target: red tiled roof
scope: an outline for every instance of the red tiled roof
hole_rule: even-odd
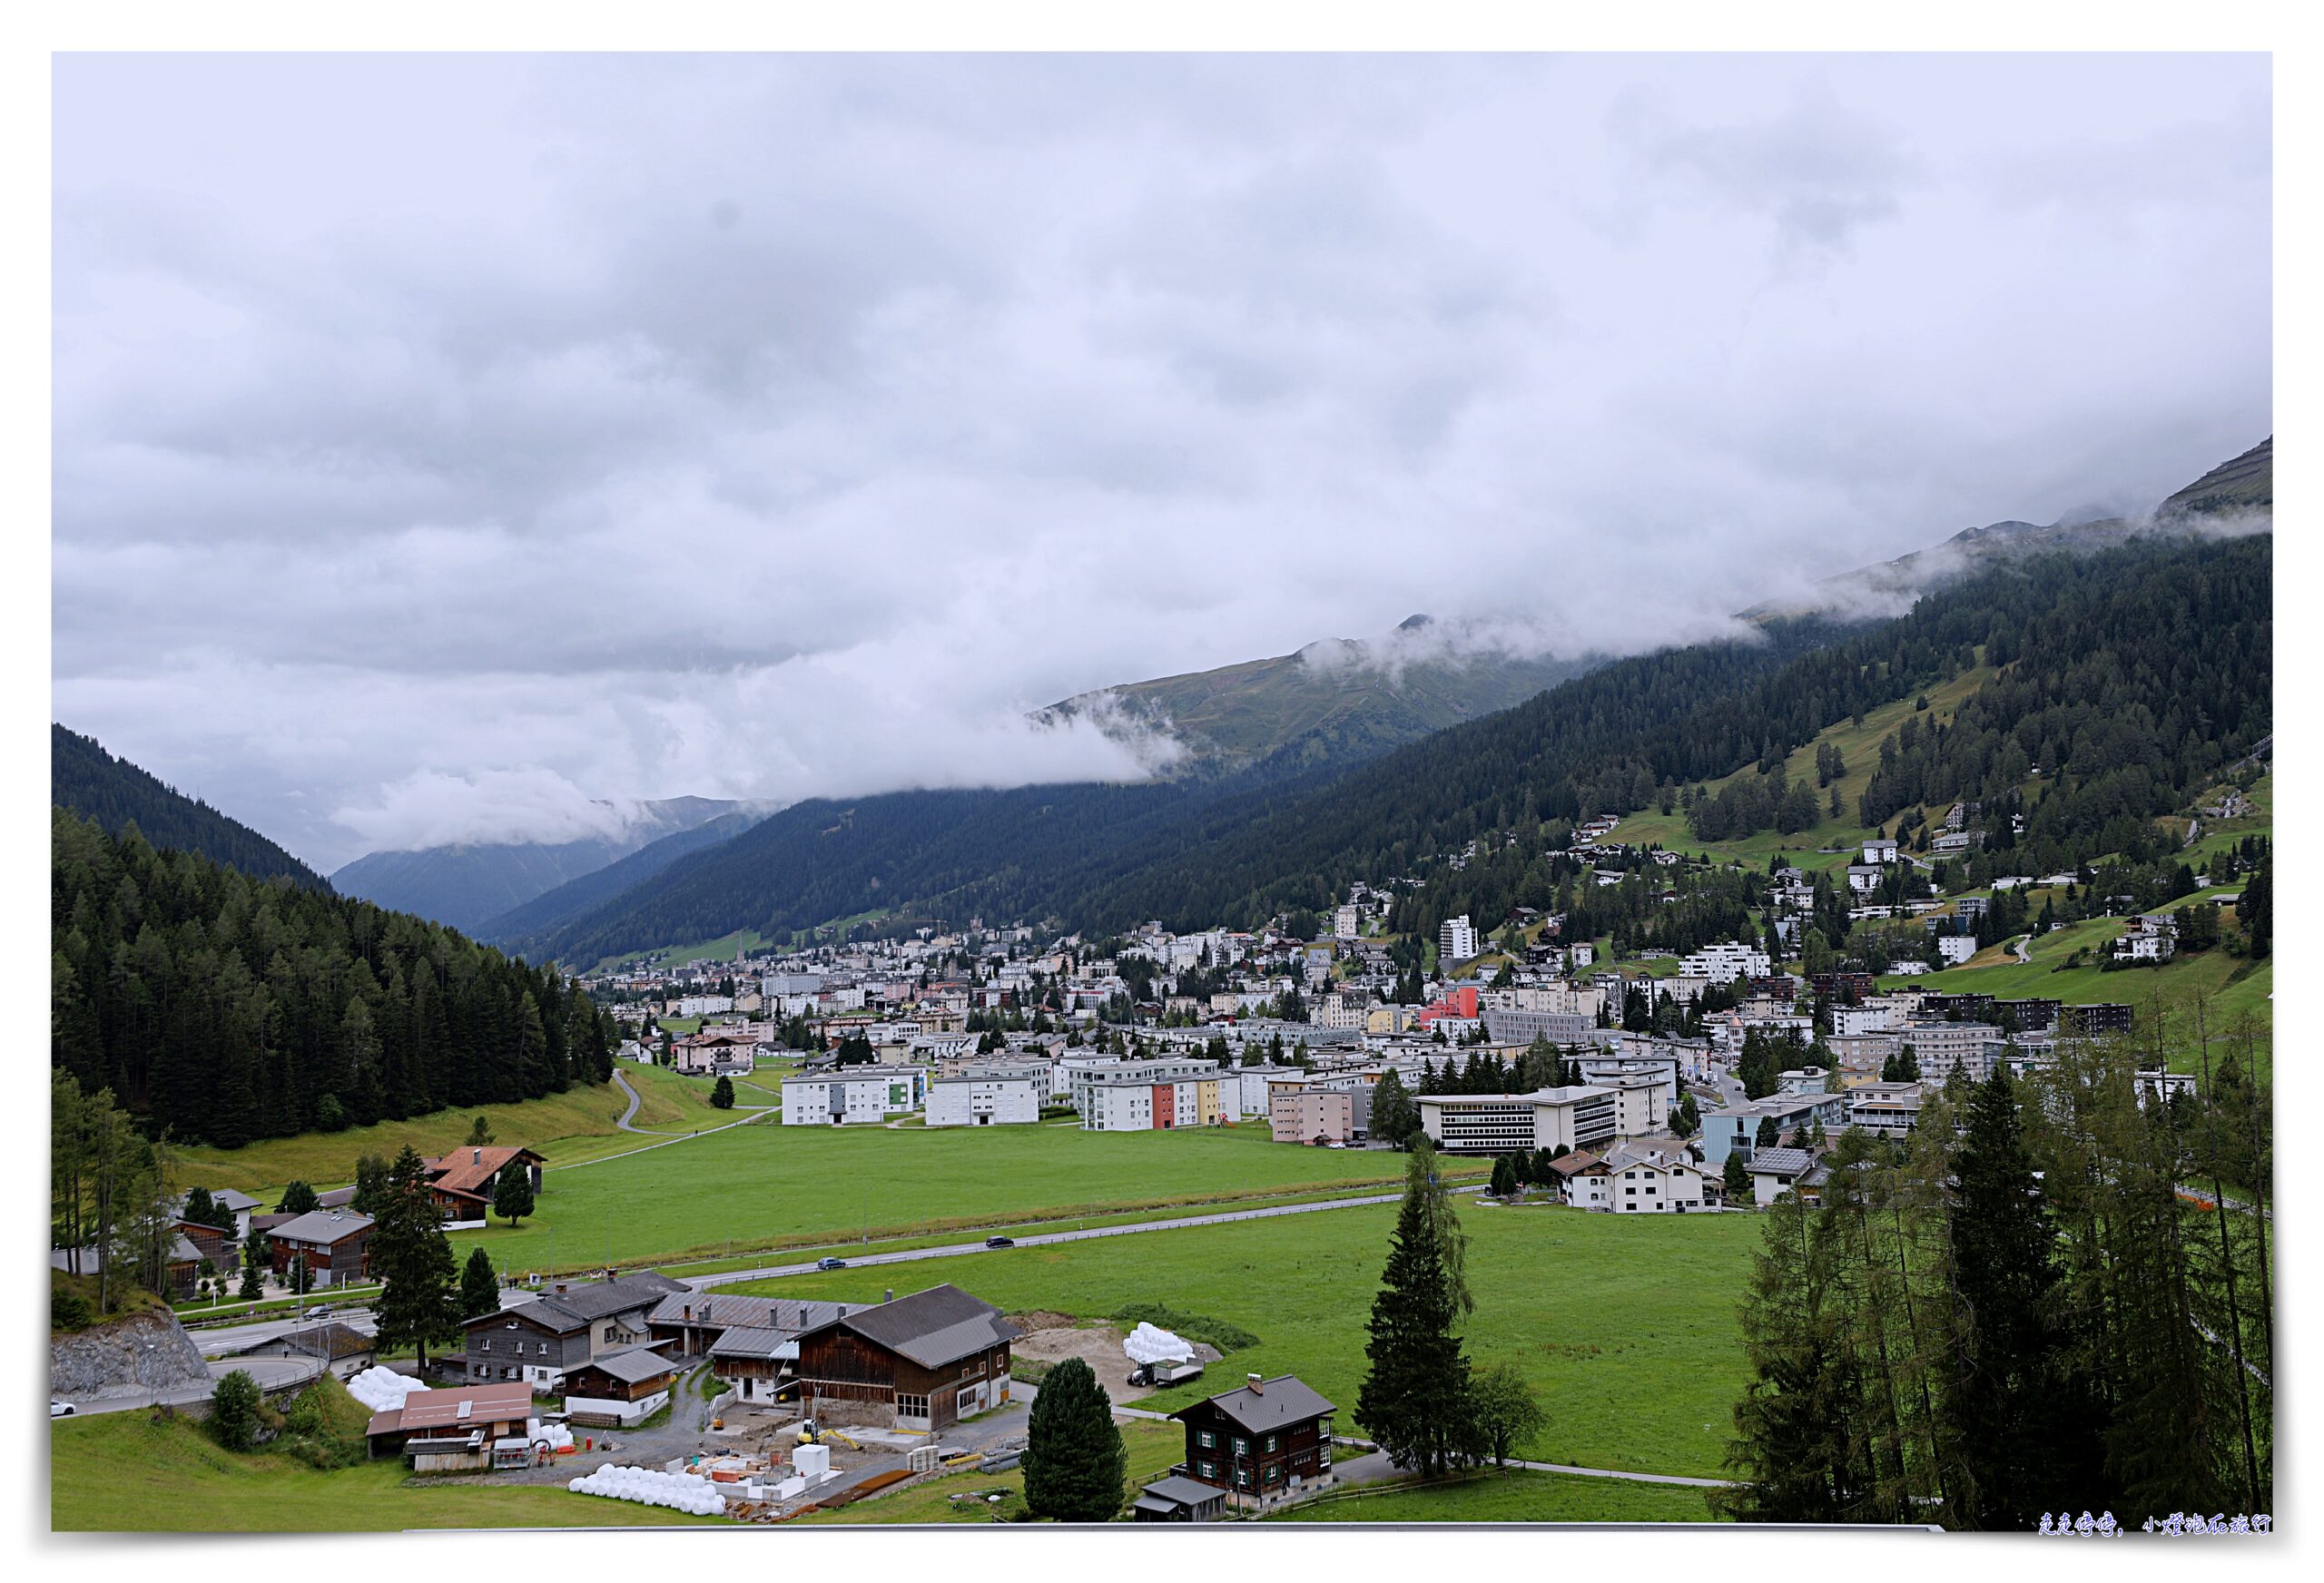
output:
[[[538,1155],[523,1146],[489,1146],[458,1148],[438,1159],[423,1161],[434,1188],[472,1196],[487,1196],[493,1181],[507,1163],[521,1156],[535,1164],[544,1163]]]

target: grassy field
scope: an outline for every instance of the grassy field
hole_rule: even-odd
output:
[[[733,961],[741,954],[765,949],[772,942],[769,938],[753,929],[734,932],[712,940],[659,948],[643,952],[631,952],[603,959],[588,970],[594,974],[630,967],[647,968],[700,960]]]
[[[985,1473],[971,1470],[914,1482],[834,1510],[811,1513],[794,1520],[812,1525],[878,1525],[981,1523],[1024,1520],[1021,1470]],[[1135,1495],[1135,1487],[1160,1477],[1179,1460],[1184,1449],[1184,1431],[1179,1424],[1126,1420],[1120,1425],[1128,1458],[1128,1495]],[[995,1493],[1003,1497],[998,1504],[983,1499]]]
[[[547,1269],[553,1249],[559,1267],[716,1256],[734,1248],[775,1247],[868,1234],[871,1238],[912,1236],[1014,1220],[1210,1202],[1258,1193],[1402,1183],[1402,1157],[1378,1152],[1312,1150],[1272,1144],[1265,1126],[1124,1134],[1088,1133],[1068,1125],[967,1129],[786,1127],[773,1120],[576,1169],[548,1171],[536,1216],[512,1230],[502,1224],[452,1235],[457,1257],[480,1243],[502,1270]]]
[[[181,1180],[212,1189],[235,1188],[262,1197],[271,1207],[289,1181],[302,1180],[320,1190],[350,1184],[359,1155],[373,1152],[391,1159],[408,1143],[424,1155],[437,1156],[466,1141],[476,1116],[484,1116],[499,1145],[523,1144],[542,1153],[553,1166],[601,1157],[652,1141],[619,1131],[614,1124],[628,1102],[617,1086],[608,1084],[578,1086],[566,1093],[532,1101],[452,1109],[401,1122],[262,1140],[233,1151],[204,1146],[180,1149]],[[620,1069],[644,1100],[634,1126],[678,1130],[705,1128],[736,1119],[735,1114],[714,1111],[707,1105],[710,1085],[679,1077],[667,1069],[625,1064]]]
[[[2124,929],[2123,919],[2090,919],[2038,937],[2029,945],[2030,963],[2005,959],[1989,967],[1973,964],[1917,977],[1883,978],[1882,987],[1916,987],[1945,993],[1988,993],[2008,998],[2046,998],[2074,1005],[2117,1001],[2140,1008],[2142,1025],[2150,1004],[2159,996],[2167,1003],[2200,993],[2209,996],[2212,1023],[2221,1027],[2248,1010],[2272,1040],[2272,959],[2253,961],[2229,954],[2223,948],[2181,955],[2165,964],[2104,971],[2095,960]],[[2085,951],[2085,965],[2068,968],[2063,965],[2077,949]],[[2176,1069],[2193,1070],[2194,1057],[2173,1057]]]
[[[1412,1488],[1363,1490],[1317,1504],[1293,1509],[1267,1520],[1311,1523],[1478,1523],[1561,1522],[1661,1523],[1710,1521],[1703,1489],[1691,1487],[1632,1483],[1511,1468],[1447,1483]]]
[[[1477,1362],[1514,1362],[1534,1383],[1551,1422],[1522,1452],[1526,1459],[1630,1470],[1716,1477],[1746,1370],[1735,1312],[1760,1222],[1748,1215],[1614,1217],[1571,1210],[1462,1207],[1475,1310],[1465,1334]],[[1044,1308],[1097,1321],[1134,1302],[1153,1302],[1244,1327],[1261,1340],[1213,1369],[1206,1381],[1155,1394],[1137,1405],[1167,1411],[1214,1392],[1249,1371],[1295,1373],[1337,1404],[1347,1433],[1364,1363],[1365,1328],[1395,1211],[1385,1205],[788,1278],[734,1289],[861,1302],[950,1281],[1012,1313]]]
[[[399,1460],[390,1460],[324,1472],[285,1454],[226,1452],[188,1417],[161,1419],[139,1411],[57,1421],[50,1430],[51,1527],[55,1531],[310,1532],[487,1527],[617,1527],[715,1523],[662,1509],[576,1494],[554,1487],[487,1486],[463,1480],[409,1480]]]

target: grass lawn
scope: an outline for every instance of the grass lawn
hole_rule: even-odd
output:
[[[642,952],[631,952],[603,959],[589,971],[603,972],[624,967],[651,967],[700,960],[733,961],[741,954],[764,949],[773,941],[757,931],[745,929],[730,933],[713,940],[660,948]]]
[[[715,1523],[659,1508],[572,1493],[561,1488],[484,1485],[462,1477],[410,1481],[399,1460],[387,1460],[325,1472],[285,1454],[226,1452],[190,1418],[162,1419],[135,1411],[58,1421],[51,1425],[51,1526],[54,1531],[313,1532],[485,1527],[622,1527]]]
[[[816,1525],[872,1525],[980,1523],[1024,1519],[1021,1470],[983,1474],[973,1470],[911,1482],[833,1510],[812,1513],[795,1521]],[[1137,1486],[1158,1478],[1179,1460],[1184,1449],[1184,1431],[1178,1424],[1131,1420],[1119,1423],[1129,1461],[1126,1499],[1135,1495]],[[997,1493],[1005,1497],[998,1505],[982,1499],[953,1499],[954,1495],[983,1497]]]
[[[1063,1126],[896,1130],[882,1126],[788,1127],[773,1119],[574,1170],[547,1172],[537,1214],[512,1230],[501,1224],[451,1237],[458,1259],[480,1243],[502,1270],[548,1269],[553,1246],[558,1267],[723,1256],[728,1249],[773,1248],[868,1234],[872,1239],[930,1234],[1002,1221],[1206,1203],[1255,1194],[1401,1184],[1403,1157],[1381,1152],[1315,1150],[1272,1144],[1264,1122],[1227,1127],[1106,1135]],[[1482,1162],[1462,1173],[1481,1176]]]
[[[1267,1520],[1315,1523],[1701,1522],[1711,1520],[1703,1489],[1690,1487],[1647,1484],[1512,1469],[1425,1487],[1369,1489],[1318,1504],[1293,1509]]]
[[[1551,1422],[1522,1452],[1526,1459],[1639,1471],[1718,1477],[1735,1401],[1748,1376],[1735,1311],[1761,1223],[1747,1215],[1617,1217],[1562,1209],[1463,1207],[1470,1285],[1478,1303],[1466,1332],[1470,1354],[1480,1365],[1509,1360],[1531,1379]],[[1364,1363],[1365,1326],[1395,1214],[1392,1204],[780,1279],[732,1290],[862,1302],[950,1281],[1011,1313],[1043,1308],[1097,1321],[1134,1302],[1151,1302],[1239,1325],[1261,1339],[1213,1368],[1206,1380],[1141,1399],[1139,1407],[1168,1411],[1237,1382],[1244,1372],[1294,1372],[1337,1404],[1347,1433]]]
[[[369,1152],[391,1159],[407,1144],[430,1157],[464,1144],[478,1115],[485,1116],[497,1144],[528,1145],[544,1155],[552,1167],[602,1158],[655,1141],[618,1129],[615,1124],[628,1104],[620,1088],[609,1084],[577,1086],[565,1094],[515,1104],[449,1108],[424,1117],[340,1131],[263,1140],[233,1151],[199,1145],[180,1150],[182,1180],[213,1189],[231,1187],[251,1193],[271,1206],[290,1180],[302,1180],[320,1191],[352,1183],[357,1158]],[[715,1111],[708,1103],[712,1085],[679,1076],[670,1069],[625,1063],[617,1068],[642,1097],[633,1126],[668,1131],[704,1130],[739,1119],[740,1112]]]

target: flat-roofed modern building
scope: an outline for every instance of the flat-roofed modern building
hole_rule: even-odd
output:
[[[1516,1150],[1578,1150],[1600,1146],[1620,1136],[1620,1100],[1615,1090],[1590,1086],[1571,1086],[1517,1095],[1424,1095],[1417,1099],[1423,1131],[1440,1149],[1453,1153],[1502,1153]]]

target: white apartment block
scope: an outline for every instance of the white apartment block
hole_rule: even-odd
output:
[[[782,1084],[783,1118],[784,1126],[857,1125],[881,1122],[893,1116],[918,1112],[927,1096],[927,1073],[920,1068],[856,1067],[809,1077],[786,1077]]]
[[[1734,942],[1709,945],[1681,959],[1680,976],[1702,978],[1714,984],[1726,984],[1743,977],[1769,977],[1772,968],[1768,952]]]
[[[688,996],[666,1003],[669,1008],[665,1014],[681,1018],[706,1016],[733,1011],[734,1006],[733,998],[728,996]]]
[[[1472,959],[1479,954],[1479,938],[1467,914],[1444,920],[1440,926],[1439,958],[1441,964]]]
[[[1957,1060],[1970,1079],[1982,1082],[1990,1077],[1994,1062],[2001,1056],[2004,1037],[1999,1026],[1979,1023],[1936,1021],[1915,1021],[1899,1031],[1900,1042],[1912,1046],[1918,1068],[1925,1080],[1945,1081]]]
[[[1893,1005],[1868,1003],[1853,1006],[1833,1006],[1830,1009],[1832,1035],[1844,1037],[1891,1031],[1898,1021],[1898,1013]]]
[[[1935,944],[1940,959],[1948,967],[1966,962],[1976,954],[1979,948],[1975,937],[1968,935],[1945,934],[1935,937]]]
[[[1212,1060],[1169,1057],[1099,1057],[1087,1059],[1070,1057],[1067,1060],[1068,1101],[1088,1125],[1089,1096],[1104,1084],[1123,1083],[1159,1086],[1187,1081],[1216,1080],[1221,1077],[1219,1063]],[[1239,1097],[1239,1083],[1232,1085]]]
[[[1047,1073],[1019,1072],[1015,1073],[973,1073],[935,1080],[929,1086],[925,1125],[931,1127],[982,1126],[1036,1123],[1048,1090]]]
[[[1452,1154],[1595,1148],[1614,1141],[1620,1131],[1620,1098],[1613,1090],[1590,1086],[1571,1086],[1513,1096],[1427,1095],[1417,1099],[1423,1131],[1442,1149]]]

